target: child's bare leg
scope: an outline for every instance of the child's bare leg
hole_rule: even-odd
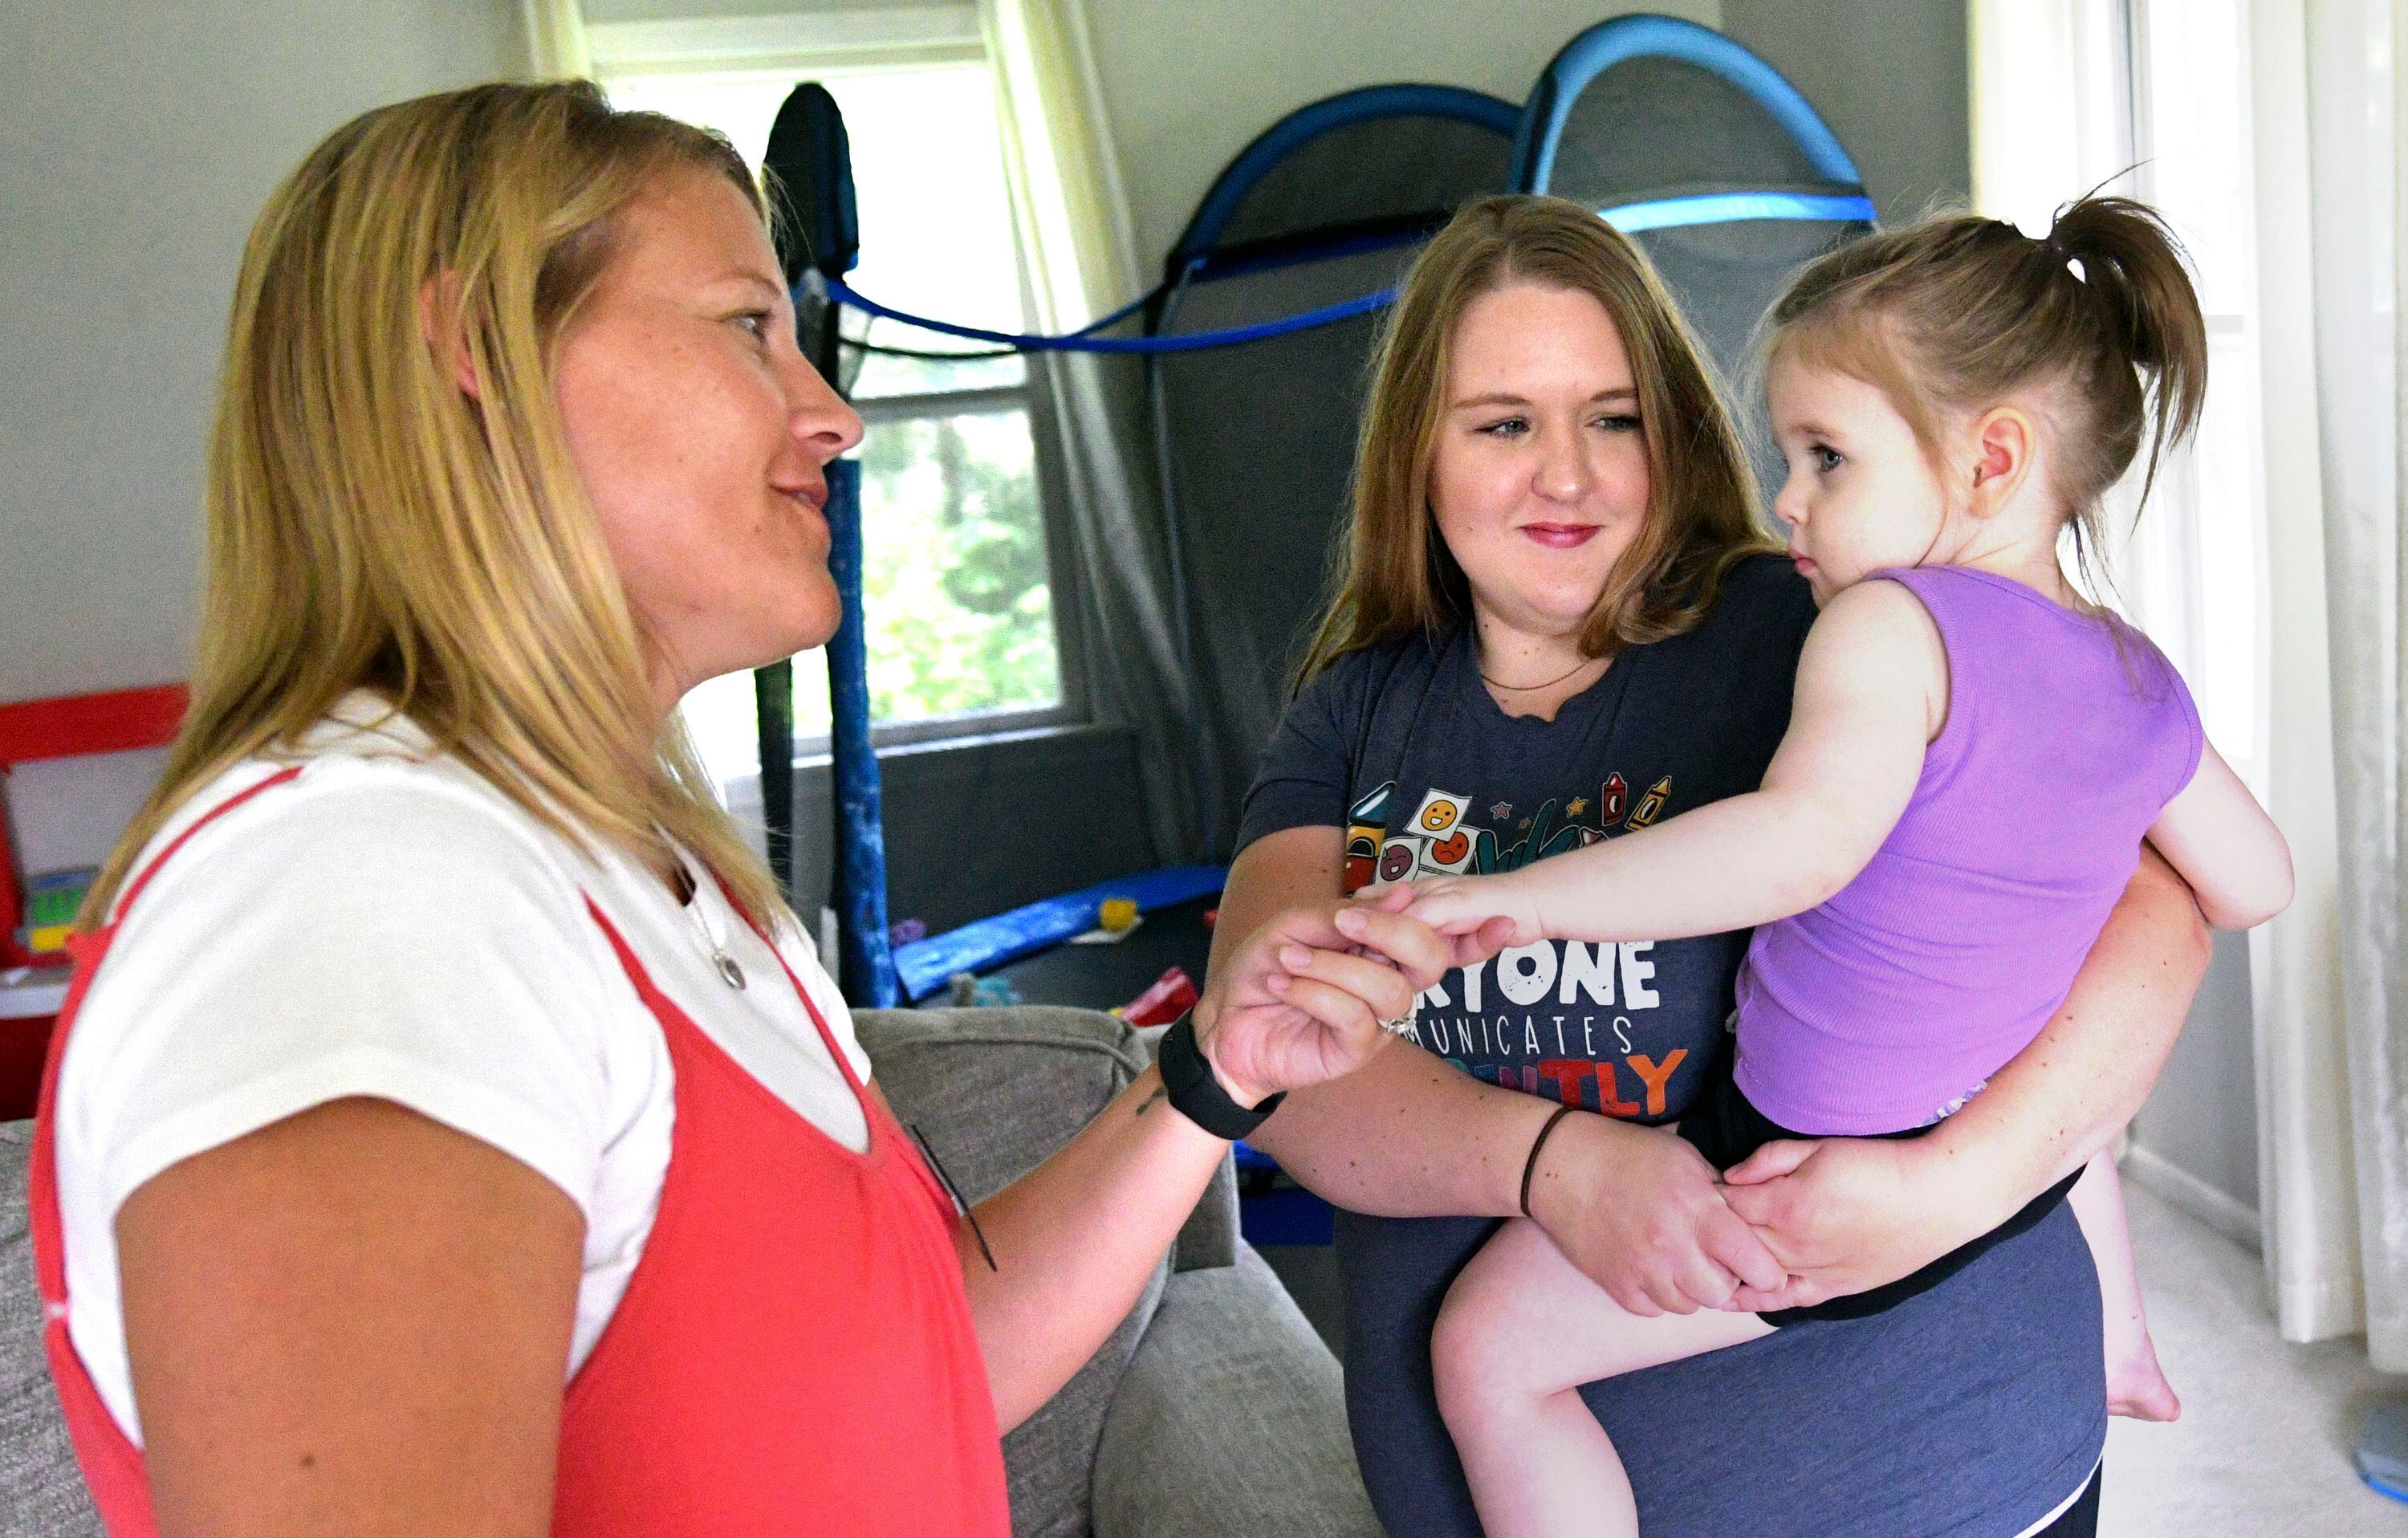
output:
[[[2159,1365],[2144,1315],[2117,1172],[2111,1158],[2103,1152],[2093,1158],[2069,1197],[2094,1258],[2104,1305],[2107,1397],[2111,1414],[2149,1421],[2172,1421],[2180,1416],[2180,1401]]]
[[[1512,1220],[1471,1260],[1448,1294],[1432,1340],[1437,1399],[1458,1450],[1484,1531],[1493,1538],[1535,1538],[1541,1534],[1636,1535],[1635,1499],[1617,1454],[1577,1392],[1579,1385],[1756,1338],[1771,1328],[1752,1314],[1713,1311],[1643,1318],[1629,1315],[1566,1258],[1536,1223]]]

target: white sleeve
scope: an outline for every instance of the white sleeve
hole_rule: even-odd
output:
[[[559,1186],[590,1218],[610,1101],[605,1030],[632,998],[572,876],[509,811],[414,764],[334,760],[220,818],[166,865],[126,918],[91,988],[62,1068],[62,1130],[90,1162],[108,1211],[169,1165],[314,1106],[357,1095],[392,1100],[498,1148]]]

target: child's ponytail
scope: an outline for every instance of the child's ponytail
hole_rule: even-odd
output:
[[[1769,319],[1769,352],[1836,368],[1879,387],[1910,424],[1935,467],[1942,463],[1943,415],[1978,411],[2017,397],[2036,398],[2048,427],[2052,485],[2069,511],[2084,553],[2098,548],[2098,504],[2150,440],[2144,496],[2163,453],[2195,427],[2204,397],[2207,351],[2204,321],[2178,243],[2155,210],[2128,198],[2093,196],[2062,208],[2046,239],[2032,239],[2010,223],[1968,214],[1941,215],[1861,238],[1812,264],[1774,306]]]
[[[2156,210],[2123,197],[2093,195],[2061,209],[2041,249],[2045,259],[2073,269],[2100,309],[2105,345],[2090,380],[2079,381],[2083,392],[2105,406],[2137,373],[2149,381],[2146,416],[2155,419],[2143,490],[2144,498],[2166,448],[2188,435],[2199,420],[2206,389],[2207,340],[2203,316],[2178,243]],[[2130,412],[2132,445],[2100,485],[2112,484],[2137,452],[2141,412]],[[2110,440],[2121,439],[2126,411],[2111,410],[2099,424]]]

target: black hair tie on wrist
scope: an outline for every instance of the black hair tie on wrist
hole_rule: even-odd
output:
[[[1531,1217],[1530,1194],[1537,1160],[1541,1151],[1558,1124],[1576,1108],[1564,1104],[1556,1109],[1544,1124],[1533,1142],[1526,1157],[1520,1187],[1520,1211],[1525,1217]]]

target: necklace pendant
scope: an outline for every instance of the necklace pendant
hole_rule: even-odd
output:
[[[734,958],[724,951],[715,951],[711,958],[723,981],[732,988],[740,991],[746,987],[746,978],[740,967]]]

